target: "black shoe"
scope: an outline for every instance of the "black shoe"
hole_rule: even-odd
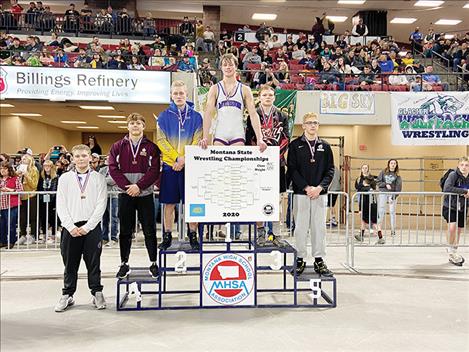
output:
[[[194,231],[193,231],[188,234],[190,246],[191,246],[192,250],[198,251],[199,249],[199,243],[197,237],[197,233]]]
[[[117,274],[116,275],[117,278],[123,279],[129,275],[131,271],[131,270],[128,264],[126,263],[122,263]]]
[[[159,269],[157,264],[155,263],[153,263],[149,268],[149,272],[153,279],[154,278],[158,278],[159,276]]]
[[[296,266],[291,272],[292,275],[294,275],[294,271],[296,271],[296,276],[297,276],[301,275],[304,271],[306,267],[306,262],[301,258],[299,259],[297,259]]]
[[[328,277],[332,277],[333,275],[333,273],[329,270],[323,260],[319,262],[314,262],[314,269],[316,273],[322,276]]]
[[[163,233],[163,239],[162,243],[157,247],[162,250],[167,250],[170,246],[171,248],[172,239],[171,232],[167,232]]]

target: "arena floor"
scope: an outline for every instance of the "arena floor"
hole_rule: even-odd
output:
[[[92,306],[85,276],[81,276],[75,297],[76,305],[64,313],[55,313],[53,309],[61,293],[61,275],[63,268],[58,251],[1,252],[1,351],[218,351],[469,351],[469,268],[467,264],[461,268],[449,265],[443,248],[383,248],[363,247],[356,250],[357,273],[352,273],[342,265],[345,250],[341,247],[330,247],[327,262],[337,278],[338,304],[335,309],[244,309],[120,312],[115,311],[116,286],[114,276],[119,262],[117,248],[106,248],[103,253],[102,264],[104,291],[108,304],[108,309],[96,312]],[[131,265],[147,265],[145,250],[135,248],[131,257]],[[174,280],[174,287],[182,286],[195,279],[190,277]],[[262,282],[276,282],[277,274],[263,274]],[[469,260],[469,248],[463,248],[461,253]],[[86,273],[83,264],[80,271]]]

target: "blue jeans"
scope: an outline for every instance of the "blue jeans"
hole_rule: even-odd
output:
[[[264,226],[267,227],[267,231],[268,229],[267,233],[269,234],[273,234],[273,222],[266,222],[265,221]]]
[[[232,235],[236,234],[241,233],[240,226],[240,224],[238,223],[232,223],[230,224],[231,230]]]
[[[118,221],[119,223],[118,214],[118,201],[117,197],[111,197],[111,203],[108,198],[107,206],[105,212],[103,216],[102,227],[102,239],[108,241],[109,241],[109,225],[111,221],[111,240],[117,241],[118,233]],[[110,218],[111,215],[111,220]]]
[[[1,210],[0,215],[0,243],[5,244],[12,244],[16,243],[17,239],[16,230],[17,232],[18,214],[18,207],[11,207],[13,208]],[[10,227],[9,231],[10,235],[8,239],[8,227]]]

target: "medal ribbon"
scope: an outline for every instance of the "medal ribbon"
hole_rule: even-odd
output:
[[[143,137],[141,138],[140,138],[136,147],[134,151],[134,146],[131,139],[129,139],[131,146],[131,150],[133,158],[134,162],[135,161],[140,147],[140,145],[142,141]]]
[[[78,172],[75,172],[76,178],[82,195],[84,195],[89,179],[91,173],[89,169],[86,174],[86,177],[84,182],[82,186],[82,184],[79,175],[78,177]]]
[[[311,156],[311,161],[314,162],[315,151],[315,147],[318,139],[316,138],[313,145],[311,145],[310,141],[306,139],[308,146],[310,150]]]

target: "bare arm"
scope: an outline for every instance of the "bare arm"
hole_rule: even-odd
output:
[[[208,139],[212,121],[212,117],[213,117],[216,111],[216,105],[215,107],[216,102],[217,88],[216,84],[209,89],[205,110],[203,116],[203,134],[202,139],[199,143],[201,147],[205,149],[208,144]]]
[[[253,128],[256,135],[257,145],[261,148],[261,152],[265,150],[267,146],[263,140],[261,129],[260,120],[254,105],[254,99],[251,91],[248,87],[243,85],[242,87],[245,104],[249,114],[251,123]]]

